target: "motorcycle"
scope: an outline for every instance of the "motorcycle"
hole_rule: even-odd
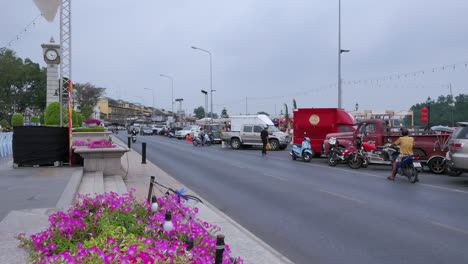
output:
[[[355,143],[355,148],[351,154],[348,160],[348,166],[353,169],[357,169],[361,167],[365,168],[369,165],[369,161],[367,159],[367,153],[366,148],[368,143],[362,143],[362,139],[363,135],[358,135],[356,140]]]
[[[134,134],[133,133],[131,137],[132,143],[135,143],[137,139],[137,136]]]
[[[295,145],[294,144],[290,153],[292,159],[295,160],[298,158],[302,159],[305,162],[310,162],[314,154],[310,144],[310,138],[306,137],[305,137],[303,142],[302,142],[301,146]]]
[[[397,169],[397,173],[408,178],[408,180],[412,183],[419,181],[418,176],[419,172],[422,168],[421,163],[416,160],[420,160],[418,155],[410,155],[412,156],[405,157],[402,161],[398,163]],[[388,156],[393,157],[393,159],[396,159],[400,153],[399,150],[399,146],[394,146],[396,147],[388,147],[383,149],[383,151],[387,152]]]
[[[348,163],[350,156],[357,151],[355,147],[354,146],[350,146],[346,148],[341,147],[339,146],[339,142],[336,138],[332,137],[329,140],[329,150],[327,160],[329,166],[335,166],[339,163]]]
[[[212,142],[213,142],[210,138],[208,134],[204,134],[198,137],[194,137],[192,142],[194,146],[205,145],[211,146]],[[203,138],[203,142],[202,144],[202,140]]]
[[[167,136],[170,138],[175,138],[175,132],[171,131],[167,133]]]

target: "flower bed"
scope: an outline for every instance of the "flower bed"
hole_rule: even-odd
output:
[[[97,119],[87,119],[89,120],[85,120],[84,123],[90,125],[88,124],[93,124],[100,125],[101,123],[101,121]]]
[[[190,263],[215,263],[214,254],[216,247],[216,239],[207,231],[185,215],[190,215],[194,220],[198,209],[192,209],[177,203],[177,195],[158,198],[159,206],[157,212],[152,212],[148,203],[139,203],[131,193],[120,196],[115,193],[105,193],[94,198],[79,195],[79,199],[71,206],[67,213],[59,212],[49,216],[50,226],[44,231],[28,237],[21,233],[17,238],[22,242],[20,246],[29,250],[30,258],[33,263],[49,263],[53,264],[64,263],[106,263],[171,263],[175,264]],[[171,212],[173,229],[166,232],[163,226],[167,212]],[[231,251],[227,245],[223,257],[223,263],[233,263],[227,254]],[[205,228],[213,232],[219,231],[219,227],[203,222]],[[237,263],[243,263],[242,259],[236,259]],[[193,240],[193,246],[186,241]]]
[[[73,146],[87,146],[90,148],[116,148],[117,146],[113,144],[109,141],[104,139],[103,140],[93,141],[89,140],[91,139],[87,139],[87,141],[81,140],[77,140],[73,141]]]

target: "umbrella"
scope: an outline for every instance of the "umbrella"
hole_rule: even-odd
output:
[[[440,126],[435,126],[431,127],[431,130],[435,131],[444,132],[452,133],[453,131],[453,129],[446,126],[442,126],[438,125]]]

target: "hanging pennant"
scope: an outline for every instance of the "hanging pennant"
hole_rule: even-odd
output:
[[[58,8],[61,4],[61,0],[33,0],[36,5],[41,13],[48,22],[53,22],[57,12]]]

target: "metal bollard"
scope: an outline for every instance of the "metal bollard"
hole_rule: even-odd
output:
[[[217,236],[216,249],[215,260],[215,264],[222,264],[223,260],[223,253],[225,249],[225,245],[224,240],[225,236],[221,234],[220,234],[218,235]]]
[[[127,143],[129,150],[131,147],[131,137],[128,137],[128,143]]]
[[[151,203],[152,200],[151,199],[153,188],[153,181],[155,180],[155,176],[150,176],[150,184],[149,188],[148,197],[147,199],[148,203]]]
[[[142,164],[146,164],[146,143],[144,142],[142,142]]]

